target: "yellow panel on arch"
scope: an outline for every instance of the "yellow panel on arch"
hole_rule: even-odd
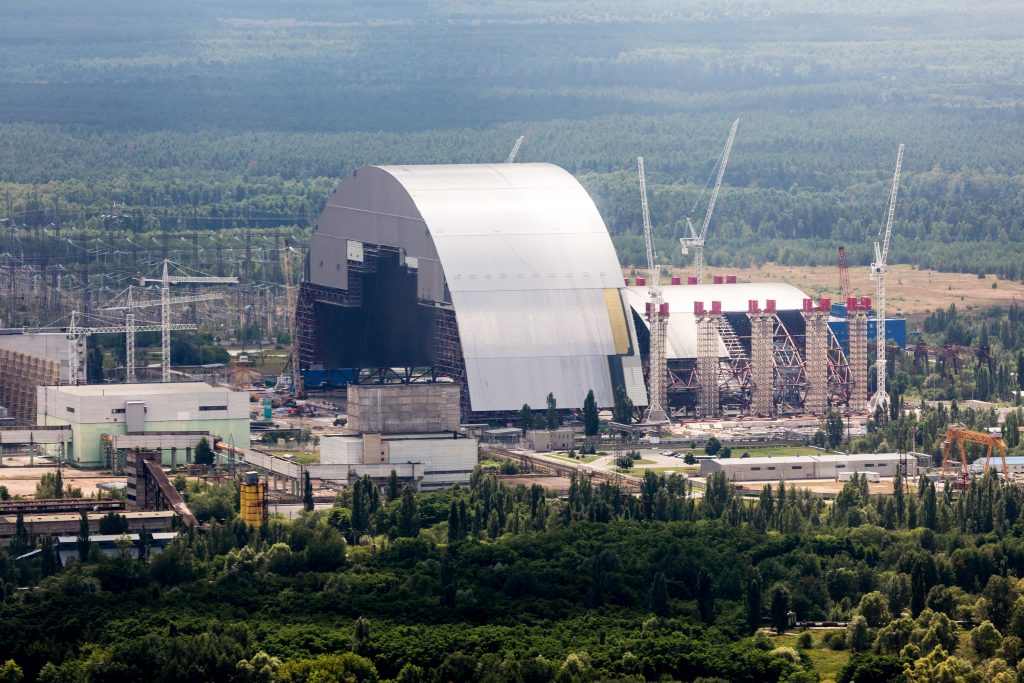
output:
[[[619,355],[625,355],[630,353],[631,348],[628,323],[626,317],[626,312],[619,289],[607,288],[603,290],[615,347],[615,353]]]

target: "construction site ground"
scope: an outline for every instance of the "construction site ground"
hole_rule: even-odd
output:
[[[832,497],[841,491],[845,483],[833,480],[811,480],[807,481],[797,480],[790,480],[786,482],[787,487],[802,489],[806,489],[813,493]],[[868,482],[869,495],[881,494],[893,494],[893,486],[891,478],[877,482]],[[758,482],[735,482],[736,487],[744,493],[754,492],[759,494],[766,483],[771,483],[774,488],[779,482],[756,481]]]
[[[641,455],[641,462],[647,461],[651,463],[636,466],[627,472],[621,472],[632,477],[642,477],[645,470],[649,469],[661,474],[677,473],[689,477],[693,483],[696,491],[705,489],[705,479],[698,475],[699,465],[688,466],[679,457],[664,455],[659,451],[643,449],[639,451]],[[549,458],[558,463],[573,462],[579,465],[581,471],[594,470],[617,472],[614,454],[601,455],[589,462],[567,458],[564,453],[534,453],[530,453],[542,459]],[[842,490],[844,482],[832,480],[788,480],[787,486],[806,489],[814,493],[832,497]],[[759,494],[765,484],[777,485],[778,481],[748,481],[734,483],[743,494]],[[879,482],[869,482],[868,487],[871,494],[892,494],[892,479],[884,479]],[[522,483],[528,486],[534,482],[547,485],[536,477],[526,476],[522,477],[512,476],[505,479],[511,483]],[[556,490],[560,490],[563,485],[567,488],[568,479],[561,477],[551,477]],[[910,485],[916,487],[916,483],[911,480]]]
[[[0,467],[0,485],[5,486],[11,496],[34,497],[36,489],[36,485],[45,473],[55,473],[55,466],[51,464],[42,464],[46,461],[36,456],[36,466],[29,466],[29,456],[4,456],[3,467]],[[65,484],[82,490],[83,497],[95,497],[99,484],[116,482],[125,483],[125,477],[92,470],[82,470],[64,467],[63,476]]]
[[[930,270],[917,270],[908,265],[893,265],[888,268],[887,285],[887,311],[890,316],[922,317],[928,310],[945,309],[952,303],[960,307],[987,307],[1006,304],[1024,294],[1024,283],[997,279],[993,274],[979,280],[977,274],[939,272]],[[736,275],[740,282],[782,282],[799,288],[810,296],[825,295],[839,303],[840,291],[838,265],[820,266],[787,266],[770,263],[758,268],[723,268],[709,267],[707,273],[715,275]],[[869,278],[868,268],[864,266],[851,266],[849,270],[851,291],[855,295],[875,297],[876,285]],[[685,277],[690,273],[685,269],[673,269],[671,274]],[[627,275],[636,268],[623,269]]]

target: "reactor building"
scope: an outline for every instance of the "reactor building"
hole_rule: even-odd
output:
[[[313,233],[297,310],[297,330],[301,368],[358,368],[364,376],[410,380],[442,375],[460,384],[463,417],[518,411],[525,404],[540,408],[551,393],[561,408],[580,408],[591,389],[599,406],[611,406],[617,389],[624,390],[636,407],[648,404],[633,315],[626,301],[620,265],[604,222],[589,195],[569,172],[548,163],[363,167],[342,180],[331,195]]]
[[[300,366],[304,372],[322,371],[357,382],[453,381],[459,385],[462,420],[472,422],[511,414],[527,404],[538,410],[552,394],[560,408],[579,408],[591,389],[600,408],[612,406],[617,392],[624,392],[638,409],[648,404],[646,376],[649,352],[648,287],[642,278],[625,282],[609,233],[591,198],[570,173],[549,163],[363,167],[340,181],[319,218],[311,240],[296,312]],[[849,298],[842,320],[833,314],[830,299],[813,300],[795,286],[779,283],[737,283],[734,277],[715,276],[709,285],[673,278],[662,286],[662,316],[667,315],[667,403],[673,417],[821,413],[838,404],[862,413],[869,394],[868,299]]]

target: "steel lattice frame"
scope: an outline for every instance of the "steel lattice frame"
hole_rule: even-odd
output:
[[[828,411],[828,367],[827,322],[829,313],[825,311],[805,311],[803,315],[805,323],[805,361],[808,387],[804,403],[805,412],[820,415]]]
[[[848,405],[850,393],[850,370],[848,358],[831,327],[826,326],[828,382],[828,395],[831,405]]]
[[[697,374],[699,383],[699,408],[701,417],[718,417],[720,405],[719,382],[719,360],[717,348],[717,328],[722,315],[705,312],[696,315],[698,336]]]
[[[768,416],[774,412],[774,397],[773,380],[775,369],[775,345],[773,329],[774,314],[760,312],[749,314],[751,325],[751,372],[753,387],[751,410],[754,414]]]
[[[850,411],[861,414],[867,410],[868,396],[868,364],[867,311],[856,310],[848,312],[848,339],[850,375],[849,380],[849,395],[848,406]]]
[[[720,362],[719,379],[720,403],[730,403],[745,409],[749,407],[753,390],[750,356],[727,317],[723,314],[717,322],[717,331],[728,353],[727,360]]]
[[[647,423],[659,423],[668,421],[667,402],[667,375],[665,351],[666,345],[668,317],[661,315],[659,308],[660,298],[652,304],[648,318],[650,325],[650,337],[648,367],[648,385],[650,389],[649,405],[645,415]]]
[[[774,319],[775,402],[776,411],[782,406],[792,410],[801,409],[804,404],[807,385],[807,380],[804,361],[791,335],[780,318],[775,314]]]

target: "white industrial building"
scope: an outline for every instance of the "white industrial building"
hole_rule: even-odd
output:
[[[164,464],[184,464],[190,461],[192,452],[201,438],[215,436],[240,448],[249,448],[249,394],[197,382],[175,383],[78,385],[74,386],[42,386],[37,388],[37,425],[70,425],[73,441],[67,446],[66,456],[73,465],[84,467],[100,467],[106,465],[105,449],[122,450],[137,448],[162,450]]]
[[[329,199],[313,233],[300,301],[298,328],[303,367],[319,364],[328,368],[434,367],[463,386],[463,418],[467,412],[516,411],[524,404],[542,406],[550,392],[562,408],[580,408],[591,389],[599,406],[613,406],[615,388],[623,387],[636,407],[648,404],[634,322],[624,299],[622,272],[609,233],[592,199],[570,172],[546,163],[363,167],[342,179]],[[373,306],[389,312],[388,316],[372,315]]]
[[[1024,456],[1007,456],[1005,459],[1009,476],[1016,479],[1024,476]],[[979,458],[970,464],[970,471],[975,474],[984,474],[985,468],[985,458]],[[989,467],[993,468],[1002,473],[1002,459],[999,457],[998,452],[994,452],[989,462]]]
[[[431,433],[427,434],[365,434],[357,436],[337,435],[322,436],[320,442],[320,465],[311,468],[318,478],[344,480],[367,475],[378,481],[387,479],[393,469],[400,479],[416,483],[422,491],[448,487],[454,484],[467,484],[478,461],[478,443],[475,438],[453,437],[452,433]]]
[[[716,459],[709,459],[701,461],[700,474],[704,478],[716,472],[724,472],[730,481],[738,482],[749,481],[788,481],[804,479],[837,480],[841,474],[851,472],[876,473],[881,477],[894,477],[905,465],[905,474],[912,476],[917,475],[917,458],[912,454],[888,453],[884,454],[830,454],[775,457],[763,457]]]
[[[662,285],[662,298],[669,306],[670,315],[668,319],[666,341],[666,357],[668,361],[697,359],[698,353],[697,321],[694,311],[694,304],[700,301],[710,306],[711,301],[720,301],[721,313],[737,321],[745,320],[751,299],[763,303],[767,300],[775,301],[777,312],[784,317],[789,314],[796,321],[808,295],[796,287],[785,283],[731,283],[692,285],[683,284]],[[649,322],[644,314],[650,297],[647,286],[631,286],[624,289],[628,303],[634,314],[634,323],[649,328]],[[720,333],[715,334],[715,342],[718,358],[728,358],[730,353]]]

